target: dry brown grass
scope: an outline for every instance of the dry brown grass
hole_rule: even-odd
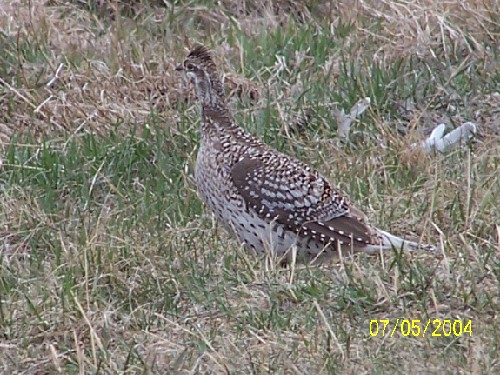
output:
[[[184,52],[182,46],[186,34],[168,35],[162,38],[153,38],[138,30],[145,26],[129,18],[114,17],[112,12],[92,13],[78,2],[56,1],[8,1],[0,8],[0,19],[7,47],[4,58],[10,60],[4,75],[6,89],[2,99],[5,116],[0,125],[3,134],[10,136],[14,130],[28,130],[35,133],[57,130],[72,131],[85,129],[100,131],[118,122],[144,123],[152,105],[159,105],[161,110],[170,108],[179,99],[179,79],[171,69]],[[384,67],[393,64],[395,59],[415,56],[431,69],[456,69],[449,72],[450,78],[480,60],[486,72],[495,73],[496,44],[498,29],[494,16],[499,11],[497,2],[469,1],[464,3],[427,1],[405,2],[353,1],[334,5],[328,2],[318,4],[313,8],[319,19],[313,16],[304,5],[291,1],[257,2],[252,5],[239,1],[225,1],[226,8],[203,6],[187,7],[181,15],[180,25],[187,13],[208,30],[223,33],[233,16],[244,34],[250,36],[263,30],[274,31],[285,23],[289,14],[304,13],[298,20],[302,22],[329,22],[333,29],[338,24],[351,24],[356,28],[344,42],[346,47],[353,44],[353,59],[369,56]],[[490,117],[497,118],[498,95],[490,93],[488,98],[478,97],[476,109],[482,112],[492,107],[495,112],[483,120],[495,128],[499,124]],[[148,9],[151,13],[138,21],[152,24],[153,30],[170,8],[153,5]],[[217,50],[217,56],[227,55],[240,60],[242,47],[220,40],[221,45]],[[23,46],[35,46],[40,61],[24,61]],[[99,1],[95,6],[115,9],[119,1]],[[249,86],[242,78],[235,76],[236,88]],[[15,103],[17,110],[12,116],[8,102]],[[255,96],[256,88],[247,89]],[[136,6],[145,11],[138,0]],[[333,55],[334,63],[339,57]]]
[[[89,373],[276,373],[289,374],[344,373],[498,373],[498,350],[500,202],[500,112],[497,1],[438,2],[434,1],[313,1],[310,5],[297,1],[245,1],[155,2],[11,0],[0,3],[0,199],[0,372],[16,374]],[[353,196],[380,226],[401,234],[419,235],[444,247],[443,257],[386,254],[382,257],[358,256],[324,268],[281,269],[244,253],[201,209],[191,177],[196,145],[198,113],[189,87],[172,69],[196,41],[211,45],[223,71],[238,121],[284,151],[296,155],[319,168]],[[370,337],[369,320],[382,319],[473,319],[473,337]],[[408,147],[441,121],[456,126],[465,121],[475,121],[481,137],[472,145],[446,155],[425,155]],[[350,145],[335,140],[334,106],[347,108],[364,95],[373,98],[371,112],[355,127]],[[297,135],[291,131],[290,120],[308,115]]]

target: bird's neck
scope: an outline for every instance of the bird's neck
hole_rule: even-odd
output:
[[[237,125],[226,104],[224,87],[222,82],[215,73],[210,74],[206,72],[203,78],[196,81],[197,96],[202,106],[202,119],[201,130],[203,135],[211,137],[213,135],[220,137],[223,133],[227,136],[245,139],[251,139],[250,135]]]
[[[224,88],[222,83],[218,77],[214,74],[209,74],[205,71],[203,77],[197,77],[195,84],[196,92],[198,99],[201,103],[203,108],[225,108],[225,97]]]
[[[205,105],[205,103],[202,107],[202,133],[212,133],[229,132],[234,131],[237,127],[230,112],[225,106],[215,105]]]
[[[214,75],[210,75],[206,74],[204,78],[196,82],[196,87],[198,99],[201,103],[202,107],[202,114],[203,118],[202,125],[202,131],[207,133],[225,131],[236,128],[236,125],[226,103],[224,89],[222,82]]]

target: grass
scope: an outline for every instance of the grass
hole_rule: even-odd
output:
[[[499,373],[499,295],[500,177],[499,114],[498,5],[493,1],[442,4],[420,0],[412,3],[359,1],[338,5],[325,1],[221,2],[78,2],[37,0],[29,2],[8,1],[0,7],[0,221],[0,372],[15,374],[135,374],[244,373],[263,374],[396,373]],[[192,176],[198,138],[199,112],[192,93],[173,69],[196,41],[211,46],[224,73],[235,119],[274,147],[314,165],[353,198],[379,226],[401,235],[413,233],[444,248],[443,257],[394,253],[378,256],[358,255],[327,266],[284,269],[248,254],[221,229],[199,201]],[[390,319],[389,331],[399,319],[444,319],[472,321],[472,334],[411,337],[400,333],[370,336],[370,320]],[[454,128],[467,120],[477,123],[481,135],[475,142],[443,155],[424,155],[408,147],[443,121]],[[371,109],[355,125],[350,143],[337,142],[334,108],[348,109],[365,95],[371,98]]]

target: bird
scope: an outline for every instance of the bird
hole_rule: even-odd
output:
[[[318,171],[300,160],[277,151],[239,126],[232,115],[226,103],[223,83],[210,50],[202,45],[197,45],[175,69],[183,73],[188,81],[194,84],[197,100],[201,106],[200,143],[197,156],[194,175],[199,196],[225,229],[240,241],[245,249],[258,255],[269,254],[278,259],[291,261],[324,263],[341,254],[364,252],[373,254],[392,249],[433,252],[437,249],[432,245],[409,241],[382,230],[369,223],[367,216],[351,202],[347,194],[337,188]]]

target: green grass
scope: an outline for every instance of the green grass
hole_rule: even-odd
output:
[[[137,3],[113,15],[95,3],[33,1],[15,12],[20,32],[14,36],[12,18],[0,16],[0,45],[5,53],[0,59],[0,162],[0,373],[151,374],[225,373],[229,374],[440,373],[496,373],[499,369],[499,282],[500,164],[497,122],[499,60],[491,36],[499,34],[486,15],[493,14],[494,3],[474,3],[477,11],[449,9],[448,26],[462,32],[443,37],[431,23],[429,44],[417,54],[405,38],[413,34],[411,17],[403,30],[392,2],[385,4],[386,18],[370,16],[370,1],[334,9],[319,0],[303,8],[292,2],[271,11],[260,3],[232,0],[218,6],[213,2]],[[212,46],[223,69],[242,87],[230,100],[237,121],[269,144],[320,169],[336,185],[343,188],[379,227],[403,235],[413,233],[444,248],[443,257],[394,252],[379,256],[358,255],[321,267],[282,268],[272,262],[247,253],[220,228],[198,199],[192,174],[198,142],[199,109],[172,67],[186,55],[186,40]],[[451,319],[472,320],[472,336],[405,337],[401,334],[371,337],[370,320],[390,319],[390,329],[398,319]],[[478,123],[481,139],[442,155],[424,155],[408,148],[441,122],[457,126],[468,120]],[[335,107],[348,111],[361,97],[371,97],[371,108],[355,123],[350,143],[337,140]],[[64,66],[50,88],[45,86],[61,62]],[[482,13],[480,27],[466,22]],[[417,2],[413,10],[417,19],[425,2]],[[303,124],[294,132],[294,120]],[[301,18],[292,9],[303,9]]]

